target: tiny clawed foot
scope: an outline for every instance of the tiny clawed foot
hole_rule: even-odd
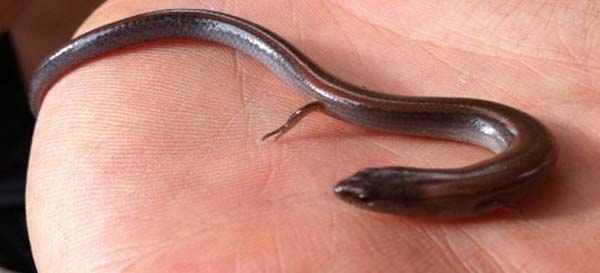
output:
[[[509,210],[515,212],[519,214],[523,214],[524,212],[523,208],[514,202],[501,199],[494,199],[496,200],[491,200],[478,205],[475,209],[475,212],[483,212],[488,211],[494,209],[501,208]]]
[[[273,140],[276,141],[288,131],[287,127],[288,129],[287,123],[282,126],[264,135],[261,139],[263,141],[273,136],[275,136]]]
[[[274,136],[274,141],[276,141],[287,132],[292,128],[304,117],[308,114],[316,110],[324,109],[324,105],[320,102],[312,102],[295,111],[282,126],[268,133],[262,137],[262,141]]]

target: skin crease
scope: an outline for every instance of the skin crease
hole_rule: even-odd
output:
[[[331,184],[365,166],[406,165],[421,167],[458,167],[491,155],[472,146],[367,131],[319,114],[311,115],[279,142],[260,142],[260,136],[281,124],[305,100],[257,62],[232,50],[209,44],[166,42],[147,44],[94,61],[67,75],[50,92],[39,115],[32,150],[27,197],[28,220],[34,256],[40,272],[390,272],[591,272],[600,265],[595,256],[600,245],[599,172],[595,166],[600,158],[600,129],[593,117],[599,116],[598,49],[594,46],[600,34],[594,22],[598,15],[591,3],[541,3],[454,1],[439,6],[421,3],[399,4],[395,1],[377,3],[321,1],[317,2],[257,1],[232,2],[166,1],[150,4],[146,1],[109,1],[83,25],[79,33],[109,22],[146,11],[168,8],[211,8],[256,21],[284,37],[333,74],[369,88],[404,95],[456,95],[488,99],[521,108],[542,120],[555,134],[561,156],[551,179],[523,204],[525,214],[497,213],[481,219],[465,221],[429,221],[372,213],[343,204],[330,193]]]

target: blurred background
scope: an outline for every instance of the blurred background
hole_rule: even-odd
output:
[[[56,0],[52,1],[36,0],[0,0],[0,273],[17,272],[25,273],[36,272],[31,255],[27,234],[25,218],[25,187],[28,155],[34,124],[34,120],[27,106],[27,88],[29,80],[35,68],[44,57],[69,39],[77,28],[103,0]]]

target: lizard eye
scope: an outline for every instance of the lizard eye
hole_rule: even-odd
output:
[[[370,197],[366,194],[364,193],[362,193],[357,196],[360,201],[364,203],[368,203],[370,201]]]

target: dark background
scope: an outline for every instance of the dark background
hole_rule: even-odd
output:
[[[28,109],[25,89],[10,34],[6,33],[0,36],[0,266],[5,268],[24,273],[35,272],[28,241],[25,221],[24,198],[27,163],[34,121],[32,116]]]
[[[8,7],[14,10],[8,10],[8,18],[14,18],[6,25],[0,26],[0,273],[4,268],[21,273],[35,272],[27,236],[24,207],[25,184],[30,145],[34,122],[27,105],[26,93],[28,80],[39,63],[52,51],[71,38],[77,28],[104,0],[55,0],[51,1],[41,0],[14,0],[6,2],[0,1],[4,4],[8,3]],[[7,15],[5,10],[1,10],[0,15]],[[9,33],[2,33],[5,28]]]

